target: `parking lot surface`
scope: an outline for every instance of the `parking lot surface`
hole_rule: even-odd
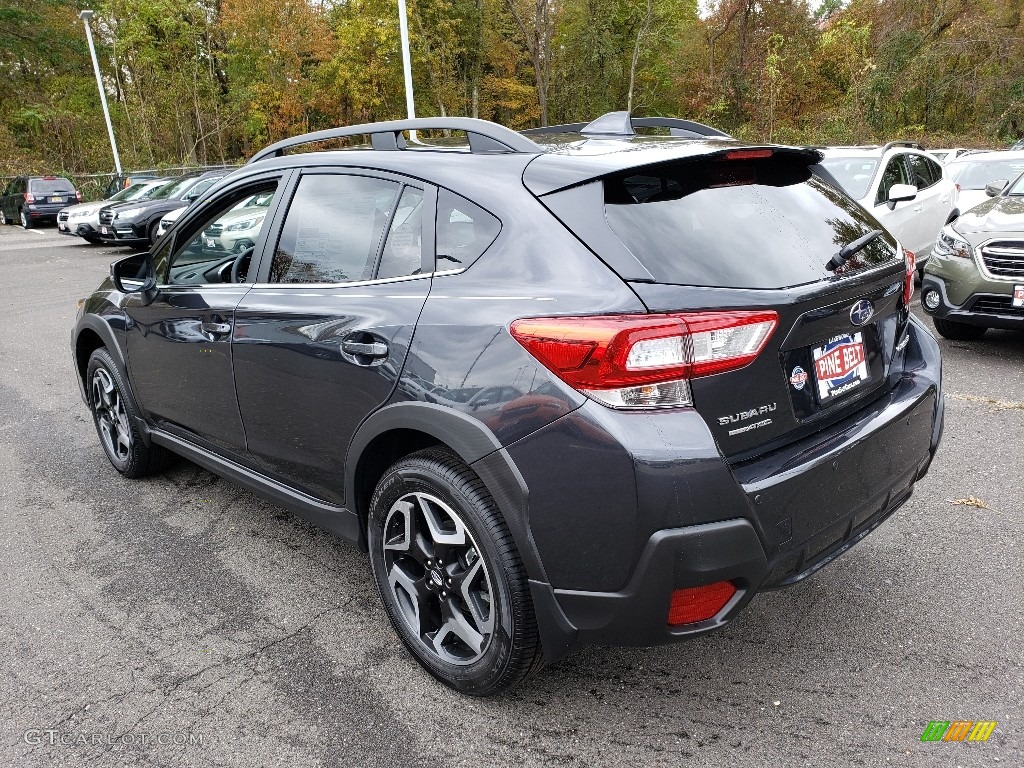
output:
[[[911,500],[874,534],[823,571],[787,591],[760,594],[731,627],[690,642],[651,649],[581,648],[510,695],[488,700],[468,699],[437,684],[402,648],[377,601],[366,557],[351,546],[182,459],[163,475],[142,481],[125,481],[109,466],[75,382],[68,348],[76,301],[96,288],[122,250],[92,246],[47,228],[38,232],[0,227],[0,596],[0,724],[0,764],[10,766],[530,766],[1024,766],[1024,438],[1024,333],[992,331],[980,342],[941,342],[948,401],[944,444]],[[986,743],[920,742],[925,725],[934,720],[998,721]]]

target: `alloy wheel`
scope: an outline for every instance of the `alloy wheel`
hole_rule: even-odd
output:
[[[24,229],[30,229],[30,224],[28,215],[23,209],[20,214],[20,220],[21,224]]]
[[[120,394],[108,371],[98,367],[94,372],[91,384],[91,399],[93,409],[104,445],[110,455],[120,462],[128,462],[132,444],[132,432],[127,412]]]
[[[484,655],[491,641],[495,623],[491,577],[476,542],[465,523],[451,507],[434,495],[422,492],[405,494],[395,502],[387,513],[382,540],[383,558],[388,585],[399,611],[412,633],[428,650],[444,661],[456,665],[471,665]]]

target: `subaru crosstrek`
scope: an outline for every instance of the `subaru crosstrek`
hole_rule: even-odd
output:
[[[927,470],[940,439],[943,409],[938,344],[909,311],[915,263],[863,208],[810,170],[822,157],[813,149],[743,144],[693,122],[612,114],[585,126],[560,126],[531,136],[468,118],[431,118],[328,130],[273,144],[211,188],[148,253],[114,262],[109,279],[85,301],[72,336],[78,380],[109,461],[125,476],[138,477],[162,468],[173,451],[351,540],[366,552],[388,617],[412,654],[441,682],[483,696],[510,687],[578,643],[646,645],[682,640],[721,627],[736,617],[758,591],[797,583],[852,547],[904,503]],[[253,244],[240,252],[209,250],[207,233],[235,216],[238,204],[259,195],[271,197]],[[327,151],[294,152],[305,142],[353,141],[362,134],[370,144]]]

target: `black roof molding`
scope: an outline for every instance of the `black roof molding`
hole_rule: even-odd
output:
[[[408,149],[408,145],[401,134],[406,131],[437,130],[447,130],[462,131],[467,133],[471,153],[517,153],[540,154],[544,149],[520,133],[492,122],[466,117],[432,117],[371,123],[323,130],[304,134],[277,142],[256,153],[248,162],[253,163],[272,157],[280,157],[288,150],[302,145],[341,138],[370,135],[372,149],[379,151],[394,151]]]
[[[920,143],[912,141],[900,140],[898,141],[892,141],[887,143],[881,147],[881,151],[883,154],[890,149],[896,147],[905,147],[924,151],[924,147]]]
[[[698,122],[673,117],[631,117],[628,112],[619,111],[606,114],[589,123],[571,123],[524,130],[522,134],[527,136],[563,133],[577,133],[587,136],[634,136],[636,127],[655,128],[669,128],[672,136],[691,138],[717,138],[728,139],[733,138],[722,131]]]

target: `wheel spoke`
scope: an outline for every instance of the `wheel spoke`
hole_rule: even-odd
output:
[[[386,552],[390,550],[405,552],[409,551],[412,544],[413,505],[405,501],[399,501],[390,510],[384,526],[385,536],[383,548]],[[393,533],[393,526],[401,525],[400,530]],[[395,520],[399,515],[402,520]]]
[[[464,643],[476,656],[480,654],[483,648],[485,637],[481,633],[474,629],[458,606],[454,604],[449,604],[447,621],[439,628],[433,639],[433,646],[436,652],[443,657],[451,655],[449,650],[443,646],[449,635],[454,635]]]
[[[490,600],[489,584],[482,560],[478,558],[462,578],[459,587],[459,594],[479,632],[485,635],[493,631],[493,613],[490,603],[481,596],[486,593]],[[484,589],[474,589],[474,584],[482,577],[483,583],[477,586]]]
[[[417,579],[412,576],[396,562],[391,568],[388,574],[389,585],[404,616],[411,629],[422,639],[430,629],[425,623],[428,619],[425,590],[422,578]]]

